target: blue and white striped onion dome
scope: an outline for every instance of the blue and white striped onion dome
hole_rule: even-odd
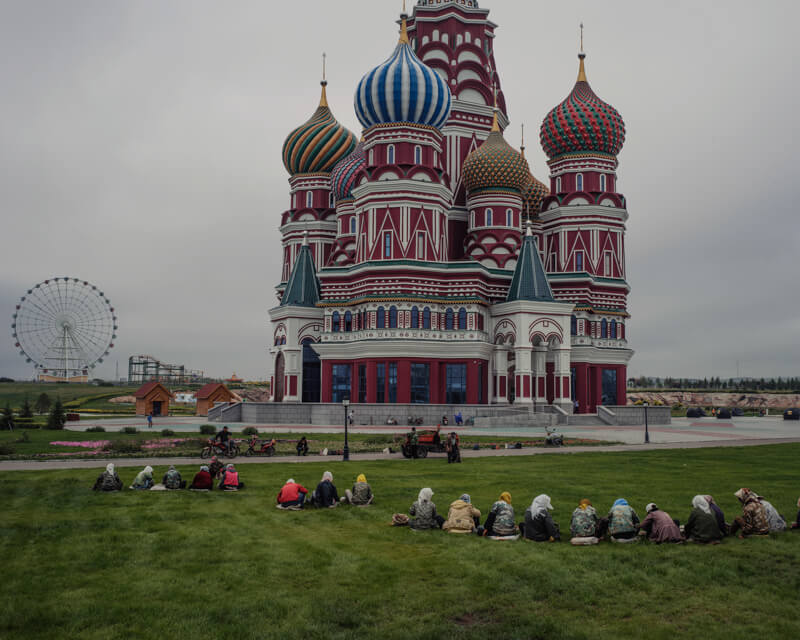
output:
[[[438,73],[423,63],[412,50],[410,44],[401,40],[391,57],[385,62],[366,74],[360,81],[355,94],[355,109],[358,119],[365,128],[380,124],[395,123],[413,123],[439,128],[446,123],[451,107],[451,93],[446,83]]]
[[[353,152],[339,161],[334,167],[331,172],[331,187],[337,202],[341,200],[349,199],[353,198],[352,191],[360,177],[364,174],[366,166],[366,162],[363,144],[359,143]]]

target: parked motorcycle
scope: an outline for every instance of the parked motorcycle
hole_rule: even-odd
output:
[[[201,458],[209,458],[214,455],[223,456],[234,458],[240,453],[239,447],[235,440],[232,440],[230,448],[224,443],[222,443],[213,439],[209,439],[201,451]]]
[[[254,436],[247,442],[248,448],[243,455],[250,457],[256,455],[266,455],[267,457],[271,457],[275,455],[275,447],[276,441],[273,439],[269,441],[260,442],[256,436]]]

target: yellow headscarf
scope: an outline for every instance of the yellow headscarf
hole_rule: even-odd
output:
[[[581,499],[579,503],[579,507],[583,510],[584,510],[589,506],[591,506],[591,503],[589,499],[583,498],[585,499]]]
[[[500,499],[508,504],[512,504],[512,498],[510,493],[506,491],[505,491],[500,494]]]
[[[357,482],[361,482],[366,483],[367,481],[365,475],[362,473],[357,476]]]

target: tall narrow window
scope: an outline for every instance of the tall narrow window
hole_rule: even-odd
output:
[[[419,311],[417,306],[413,306],[411,310],[411,328],[419,328]]]
[[[374,149],[370,149],[369,154],[369,164],[372,166],[374,166]]]
[[[577,317],[573,315],[572,317],[571,315],[571,335],[576,337],[577,333]]]
[[[391,232],[386,232],[384,235],[384,258],[392,258],[392,251]]]
[[[340,332],[340,315],[338,311],[335,311],[332,315],[332,332]]]
[[[350,225],[349,223],[350,230],[350,234],[355,234],[356,232],[356,220],[355,216],[354,216],[350,218]]]
[[[506,212],[506,226],[511,227],[513,226],[513,210],[511,209],[507,209]]]
[[[394,145],[389,145],[387,148],[387,163],[390,164],[394,164],[395,162],[395,149]]]
[[[351,375],[351,368],[349,364],[334,364],[332,367],[331,386],[332,394],[332,402],[339,403],[343,400],[350,397]]]
[[[352,323],[352,315],[350,311],[347,311],[344,316],[344,332],[352,332],[353,328]]]
[[[414,158],[415,164],[419,165],[422,164],[422,150],[421,146],[415,146],[414,153]]]
[[[462,307],[459,309],[458,316],[458,330],[467,330],[467,314],[466,309]]]
[[[426,260],[425,243],[425,232],[417,232],[417,239],[416,256],[418,260]]]
[[[338,229],[338,235],[342,235],[342,220],[340,217],[337,221]]]
[[[431,312],[429,307],[425,307],[423,311],[423,329],[431,329]]]
[[[557,177],[556,180],[556,193],[561,193],[562,191],[562,181],[561,177]]]
[[[466,364],[446,364],[446,402],[449,404],[462,404],[466,402],[466,387],[467,385]]]
[[[601,338],[608,338],[608,323],[606,319],[604,318],[601,322]]]
[[[366,368],[367,368],[365,364],[358,364],[358,403],[366,403],[367,391],[367,375]]]
[[[612,320],[611,322],[610,331],[610,338],[615,339],[618,337],[617,334],[617,324],[616,320]]]
[[[377,328],[381,329],[385,328],[385,310],[383,306],[377,308]]]
[[[584,185],[584,179],[583,174],[579,173],[576,176],[576,190],[579,191],[583,191]]]
[[[388,365],[389,370],[388,379],[388,394],[390,403],[397,403],[397,362],[390,362]]]
[[[445,314],[445,330],[454,330],[454,313],[452,309],[448,308]]]
[[[485,214],[485,226],[492,226],[493,222],[493,211],[491,208],[487,208]]]
[[[310,190],[306,194],[306,207],[308,208],[312,208],[313,206],[313,194]]]
[[[329,193],[329,208],[333,208],[334,206],[334,195],[332,191],[330,192]]]
[[[470,211],[470,228],[474,228],[475,226],[475,211],[473,210],[474,211]]]
[[[607,178],[605,174],[601,174],[600,177],[600,191],[602,192],[606,192],[607,190]]]
[[[377,363],[376,366],[375,388],[376,392],[376,403],[385,403],[385,384],[386,380],[385,373],[386,366],[385,363]]]
[[[411,398],[411,403],[428,403],[430,396],[430,365],[427,363],[411,363],[411,378],[410,382]]]
[[[575,271],[583,271],[583,251],[576,251],[575,256]]]
[[[389,328],[398,328],[398,312],[396,306],[391,306],[389,312]]]
[[[612,275],[611,258],[611,253],[607,251],[608,252],[604,252],[604,275],[609,277]]]

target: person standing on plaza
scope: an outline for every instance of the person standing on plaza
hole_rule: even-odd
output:
[[[416,427],[412,427],[412,429],[409,435],[409,444],[411,452],[411,457],[415,459],[418,458],[419,437],[416,431]]]
[[[151,411],[147,416],[147,420],[148,428],[152,428],[153,422],[153,416]]]

